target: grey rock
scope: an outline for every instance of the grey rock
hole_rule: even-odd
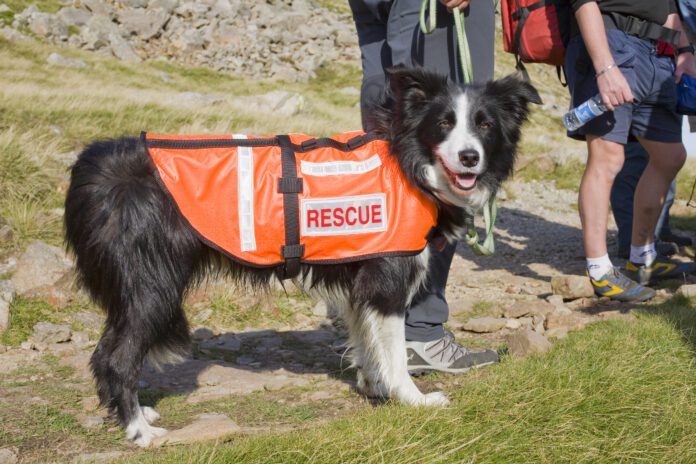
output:
[[[47,59],[47,63],[51,65],[64,67],[79,68],[84,68],[88,66],[84,61],[77,59],[69,58],[54,52],[55,53],[51,53]]]
[[[105,2],[102,0],[82,0],[82,5],[84,6],[95,15],[99,15],[107,17],[111,17],[115,11],[114,7],[110,4]]]
[[[35,241],[30,244],[18,261],[16,271],[12,278],[12,282],[18,294],[23,295],[30,294],[31,291],[45,287],[49,287],[54,285],[68,273],[72,268],[72,261],[61,248],[52,246],[40,241]]]
[[[217,104],[222,102],[225,100],[218,96],[202,94],[197,92],[185,92],[173,95],[164,101],[165,104],[177,106],[199,106],[203,107]]]
[[[114,56],[124,61],[131,63],[140,63],[142,60],[135,52],[129,42],[127,41],[119,34],[112,33],[108,37],[112,52]]]
[[[594,290],[588,278],[584,276],[564,275],[566,276],[556,276],[552,278],[551,285],[553,293],[562,296],[564,300],[572,300],[580,298],[588,298],[594,296]]]
[[[508,319],[505,327],[509,329],[514,330],[518,329],[523,326],[519,319]]]
[[[545,336],[528,329],[522,329],[508,335],[506,338],[507,345],[510,353],[517,356],[525,356],[532,353],[542,353],[547,351],[551,348],[551,344]]]
[[[118,26],[107,16],[103,15],[96,15],[91,17],[87,23],[82,29],[80,33],[80,39],[84,47],[89,50],[97,50],[110,45],[110,36],[119,34]]]
[[[73,320],[83,325],[84,327],[93,331],[100,331],[104,323],[105,318],[101,315],[93,312],[87,311],[81,311],[76,313],[72,315]]]
[[[99,416],[83,416],[79,418],[79,422],[81,426],[87,429],[96,429],[102,427],[104,423],[104,419]]]
[[[298,94],[279,90],[260,95],[239,98],[235,100],[248,110],[251,111],[279,116],[292,116],[301,112],[306,107],[306,102],[303,96]]]
[[[6,224],[2,225],[0,225],[0,244],[7,243],[11,242],[14,238],[14,232],[10,225]]]
[[[164,445],[187,444],[217,439],[221,438],[240,431],[241,429],[237,424],[228,417],[222,414],[200,414],[196,421],[180,429],[171,431],[164,436],[155,439],[153,443],[153,447],[159,447]]]
[[[87,10],[71,7],[65,7],[58,11],[57,15],[65,25],[70,26],[82,26],[86,24],[91,16],[91,15]]]
[[[58,16],[39,12],[31,15],[28,20],[28,27],[33,33],[41,37],[47,38],[51,37],[60,38],[67,37],[67,27]]]
[[[15,464],[19,462],[18,457],[15,451],[9,448],[0,448],[0,464]]]
[[[0,282],[0,300],[4,300],[10,303],[13,301],[16,295],[16,291],[14,286],[11,280],[4,280]]]
[[[46,343],[46,344],[67,342],[71,340],[72,332],[69,326],[50,323],[48,322],[40,322],[35,324],[33,329],[32,340],[35,344],[40,343]]]
[[[136,9],[146,8],[148,5],[148,0],[120,0],[120,3],[125,6],[129,8],[138,8]]]
[[[12,10],[10,7],[3,3],[0,3],[0,13],[2,13],[11,12]]]
[[[108,451],[106,452],[88,453],[76,456],[72,461],[72,464],[88,464],[107,463],[118,459],[124,456],[127,453],[120,451]]]
[[[144,40],[148,40],[158,35],[169,19],[169,14],[163,9],[156,10],[132,9],[125,9],[118,12],[118,20],[123,30],[129,35],[136,35]]]
[[[518,318],[529,315],[532,316],[538,315],[539,316],[545,316],[554,311],[554,306],[542,300],[519,300],[512,304],[512,305],[505,309],[504,316],[508,318]]]
[[[165,11],[170,14],[179,6],[179,0],[150,0],[148,4],[148,9],[161,9]]]
[[[507,319],[503,318],[483,317],[479,318],[472,318],[463,325],[463,330],[480,333],[488,333],[500,330],[506,327]]]
[[[182,33],[172,41],[172,45],[179,50],[183,52],[190,52],[202,49],[205,43],[205,39],[199,31],[195,29],[186,29]]]
[[[199,344],[199,349],[204,352],[213,352],[217,351],[228,352],[238,352],[241,348],[241,340],[234,334],[230,333],[226,333],[219,336],[208,339]]]
[[[0,35],[6,39],[12,41],[19,41],[27,39],[25,35],[13,28],[8,26],[3,26],[5,27],[0,27]]]
[[[177,7],[174,11],[177,15],[187,18],[198,17],[205,15],[209,10],[209,6],[204,4],[200,2],[186,2]]]
[[[10,304],[12,303],[4,299],[0,298],[0,336],[9,328],[10,316]]]

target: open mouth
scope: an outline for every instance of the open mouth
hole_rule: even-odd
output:
[[[473,190],[476,186],[477,179],[477,175],[472,173],[455,173],[448,169],[446,165],[440,159],[440,164],[441,164],[449,180],[451,185],[458,190],[467,192]]]

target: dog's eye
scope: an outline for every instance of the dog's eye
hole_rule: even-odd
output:
[[[444,129],[448,129],[452,128],[452,123],[448,120],[442,120],[438,122],[439,127],[440,127]]]
[[[483,121],[477,124],[480,129],[489,129],[492,127],[492,123],[487,121]]]

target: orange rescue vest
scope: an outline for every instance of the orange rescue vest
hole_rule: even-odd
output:
[[[301,134],[280,135],[266,138],[227,135],[223,136],[197,135],[191,136],[142,134],[142,139],[156,167],[161,183],[173,199],[181,213],[206,243],[244,264],[261,267],[285,264],[285,278],[298,274],[300,263],[325,264],[348,262],[366,258],[417,254],[426,247],[428,235],[437,223],[437,208],[433,201],[405,178],[394,156],[390,155],[388,142],[375,133],[352,132],[328,138],[315,138]]]

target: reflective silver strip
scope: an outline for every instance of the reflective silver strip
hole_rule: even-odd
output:
[[[374,155],[365,161],[338,161],[317,163],[315,162],[301,161],[301,172],[306,175],[321,176],[353,174],[360,174],[368,172],[377,168],[382,164],[378,155]]]
[[[240,247],[242,252],[256,250],[254,215],[254,166],[253,151],[251,147],[237,147],[238,169],[237,168],[238,180],[238,205],[240,240]],[[238,134],[234,134],[233,139],[247,139],[246,135]]]

